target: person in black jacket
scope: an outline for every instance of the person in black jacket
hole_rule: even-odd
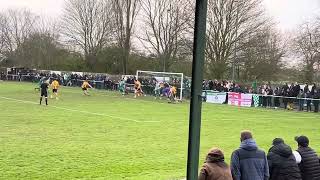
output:
[[[305,136],[300,136],[295,138],[298,144],[298,148],[297,150],[301,156],[301,162],[299,163],[299,167],[301,172],[302,180],[320,180],[320,164],[318,156],[315,151],[311,148],[309,146],[309,139]]]
[[[270,148],[267,156],[269,168],[270,178],[270,180],[302,180],[299,167],[296,163],[296,160],[292,152],[292,151],[291,147],[285,144],[283,139],[279,138],[275,138],[273,141],[273,146]]]
[[[314,112],[316,113],[319,112],[319,108],[320,94],[319,90],[315,89],[314,92],[313,97],[314,101],[313,99],[314,108]]]
[[[314,95],[314,91],[317,89],[316,84],[313,84],[312,88],[311,89],[311,95],[313,96]]]
[[[312,110],[311,104],[312,100],[311,101],[312,96],[310,91],[307,91],[306,95],[305,93],[305,97],[308,99],[306,100],[307,106],[307,110],[308,112]]]
[[[288,101],[288,105],[287,109],[289,110],[293,110],[294,106],[294,97],[298,97],[294,95],[296,94],[295,91],[295,85],[292,83],[289,89],[288,98],[289,96]]]
[[[279,108],[280,106],[280,100],[279,96],[283,96],[282,95],[281,91],[279,87],[277,87],[274,92],[274,95],[278,97],[275,97],[274,100],[274,104],[275,108]]]
[[[272,106],[272,100],[273,90],[270,85],[269,87],[268,85],[268,89],[267,94],[268,95],[267,100],[267,107],[271,108]]]

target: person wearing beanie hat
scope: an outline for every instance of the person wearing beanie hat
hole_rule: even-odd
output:
[[[309,146],[309,141],[308,137],[301,135],[303,136],[299,136],[295,137],[295,139],[298,145],[298,149],[297,150],[301,156],[301,162],[299,163],[299,167],[301,172],[302,180],[320,180],[320,164],[318,156],[315,151],[311,148]]]
[[[270,178],[270,180],[301,180],[301,177],[300,170],[297,164],[296,165],[296,160],[292,152],[292,148],[283,142],[285,141],[281,138],[275,138],[273,141],[273,146],[270,148],[267,156],[269,168]]]
[[[200,172],[199,178],[197,179],[202,180],[232,180],[231,172],[229,167],[226,162],[225,164],[224,157],[224,155],[222,151],[220,149],[216,148],[212,148],[207,155],[206,160]]]
[[[285,141],[281,138],[275,138],[272,143],[273,146],[275,146],[279,144],[283,144],[284,142]]]

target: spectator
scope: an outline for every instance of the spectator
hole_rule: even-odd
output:
[[[309,139],[305,136],[300,136],[295,138],[298,144],[298,148],[297,150],[301,156],[301,158],[302,158],[300,163],[299,166],[301,172],[302,180],[319,180],[320,178],[320,165],[318,156],[315,151],[311,148],[309,146]]]
[[[307,98],[306,103],[307,101],[306,106],[307,104],[307,110],[308,112],[312,110],[311,105],[311,100],[312,96],[310,91],[308,90],[306,94],[305,93],[305,98]]]
[[[214,82],[210,80],[209,83],[209,89],[211,90],[215,90],[215,82]]]
[[[288,105],[287,109],[289,110],[293,110],[294,108],[294,97],[297,97],[298,93],[297,96],[295,91],[296,91],[295,85],[292,83],[289,89],[288,97],[289,95],[288,101]]]
[[[232,176],[231,174],[230,167],[226,164],[224,160],[224,156],[223,152],[220,149],[214,148],[210,150],[206,158],[205,164],[202,167],[201,172],[200,170],[199,180],[232,180]]]
[[[241,139],[240,137],[241,143],[240,148],[236,150],[232,153],[231,162],[231,170],[233,178],[233,180],[268,180],[269,178],[269,169],[267,159],[265,154],[266,153],[261,150],[259,150],[254,139],[253,138],[252,133],[249,131],[242,131],[241,134]]]
[[[269,87],[268,85],[267,90],[267,96],[268,94],[267,99],[267,107],[271,108],[272,106],[272,100],[273,90],[270,85]]]
[[[289,88],[288,84],[286,82],[285,84],[282,88],[283,93],[284,92],[288,92],[287,91]]]
[[[263,107],[267,107],[267,100],[268,96],[267,98],[268,92],[268,88],[266,84],[262,87],[261,91],[263,96],[262,99],[262,105]]]
[[[239,85],[240,84],[236,84],[234,88],[233,87],[233,92],[240,93],[242,93],[242,91]]]
[[[313,97],[314,101],[313,99],[314,108],[314,112],[316,113],[319,112],[319,106],[320,94],[319,90],[315,89],[314,92]]]
[[[283,98],[284,108],[287,109],[288,105],[288,98],[285,98],[289,96],[289,88],[286,88],[287,84],[282,88],[282,94]]]
[[[298,96],[297,95],[299,107],[299,111],[303,111],[304,109],[304,105],[305,99],[304,101],[305,94],[303,90],[301,89]]]
[[[299,84],[296,82],[293,88],[295,98],[296,97],[297,97],[299,93],[301,88]]]
[[[274,102],[275,108],[279,108],[280,106],[280,98],[279,97],[275,97],[274,100]],[[281,96],[282,95],[279,87],[277,87],[274,92],[274,95],[277,96]]]
[[[313,92],[317,89],[316,84],[313,84],[313,85],[311,89],[311,95],[313,96],[315,92]]]
[[[308,83],[306,83],[304,89],[304,93],[307,93],[309,91],[309,87]]]
[[[301,177],[300,170],[296,162],[295,156],[293,155],[291,147],[285,144],[283,139],[279,138],[275,138],[272,143],[273,145],[269,150],[267,157],[268,161],[270,176],[270,180],[301,180]]]

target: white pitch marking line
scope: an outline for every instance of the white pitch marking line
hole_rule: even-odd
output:
[[[48,106],[50,107],[54,107],[54,108],[68,111],[79,112],[87,114],[95,115],[99,116],[103,116],[111,118],[124,120],[128,121],[132,121],[138,123],[157,123],[160,121],[141,121],[133,119],[120,117],[116,116],[106,115],[108,114],[97,113],[86,111],[79,110],[66,108],[62,107],[55,106],[53,105]],[[31,101],[29,101],[21,100],[12,98],[4,97],[2,97],[0,96],[1,99],[4,99],[18,102],[32,104],[38,105],[39,104]]]

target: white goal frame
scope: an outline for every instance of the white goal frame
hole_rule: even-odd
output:
[[[156,74],[172,75],[182,76],[181,77],[180,92],[180,99],[178,100],[182,100],[183,98],[183,88],[184,90],[183,85],[184,75],[183,73],[179,73],[165,72],[148,71],[147,71],[137,70],[136,75],[137,80],[139,77],[139,73]]]

